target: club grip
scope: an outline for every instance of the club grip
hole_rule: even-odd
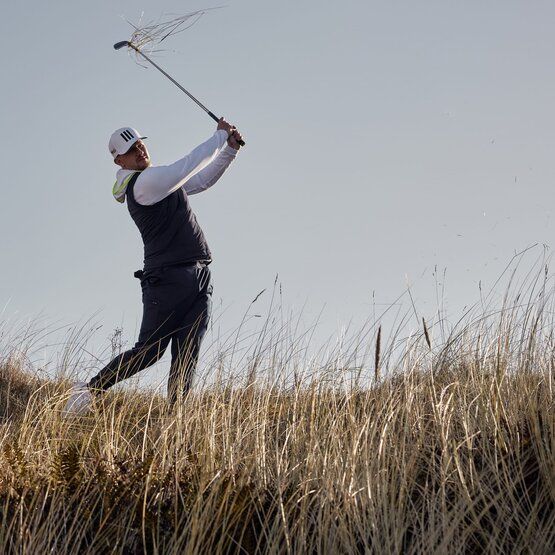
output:
[[[245,142],[243,140],[239,140],[237,141],[240,146],[245,146]]]
[[[219,122],[219,118],[214,114],[211,111],[207,111],[208,115],[217,122]],[[241,146],[245,146],[245,142],[242,140],[241,140],[237,143]]]

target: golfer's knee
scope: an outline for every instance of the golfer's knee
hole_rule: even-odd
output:
[[[166,349],[161,347],[155,346],[147,346],[142,348],[137,351],[137,357],[139,365],[144,368],[148,367],[156,363],[163,355]]]
[[[133,349],[137,358],[141,358],[145,360],[151,361],[148,365],[152,364],[156,362],[162,357],[165,352],[167,345],[158,340],[154,342],[137,342]]]

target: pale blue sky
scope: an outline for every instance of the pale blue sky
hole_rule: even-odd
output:
[[[173,38],[157,61],[212,109],[238,125],[249,143],[219,184],[190,200],[213,251],[214,300],[224,330],[237,326],[249,302],[279,274],[285,309],[296,311],[306,302],[305,315],[314,319],[325,304],[321,338],[344,323],[366,321],[375,303],[392,303],[410,282],[418,309],[429,318],[437,309],[434,270],[446,271],[445,298],[454,318],[465,304],[477,301],[477,283],[492,284],[514,252],[536,243],[551,244],[554,231],[551,202],[555,171],[552,152],[555,141],[555,80],[553,76],[555,4],[547,1],[408,1],[402,2],[289,0],[273,3],[250,0],[230,0],[225,8],[208,13],[193,28]],[[123,324],[126,341],[133,343],[141,314],[139,283],[131,275],[142,263],[142,244],[126,208],[110,197],[116,169],[106,148],[110,133],[119,126],[132,125],[147,136],[154,163],[170,163],[213,134],[214,123],[155,70],[141,68],[112,44],[131,35],[121,15],[136,21],[144,9],[146,19],[155,19],[163,13],[183,13],[219,4],[195,1],[7,2],[3,4],[0,39],[3,52],[1,118],[2,187],[0,304],[6,318],[31,318],[38,313],[65,324],[97,314],[96,348],[105,347],[110,330]]]

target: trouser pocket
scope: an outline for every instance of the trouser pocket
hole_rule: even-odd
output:
[[[149,270],[147,271],[140,271],[139,277],[142,291],[143,315],[141,326],[139,341],[147,341],[161,333],[164,322],[163,306],[168,303],[164,303],[164,293],[162,285],[162,278],[159,270]]]
[[[141,326],[139,334],[138,342],[144,344],[150,343],[155,340],[162,330],[161,312],[160,301],[147,290],[143,290],[143,312]]]
[[[161,271],[157,269],[153,270],[149,270],[145,271],[141,270],[134,271],[134,277],[140,280],[141,286],[146,283],[150,285],[154,285],[160,282],[161,278]]]

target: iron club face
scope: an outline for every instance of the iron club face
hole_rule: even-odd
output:
[[[124,47],[130,46],[128,41],[121,41],[114,44],[114,49],[118,50]]]

